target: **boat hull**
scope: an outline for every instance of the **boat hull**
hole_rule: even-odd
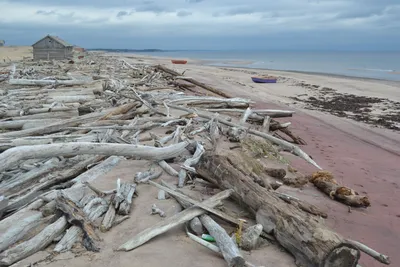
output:
[[[265,78],[257,77],[251,77],[253,82],[258,83],[276,83],[277,81],[277,79],[272,77]]]
[[[172,60],[170,61],[174,64],[186,64],[187,62],[187,60]]]

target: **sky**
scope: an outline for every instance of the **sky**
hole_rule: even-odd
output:
[[[223,0],[67,0],[0,0],[0,39],[4,39],[8,45],[30,45],[48,34],[56,35],[73,44],[88,48],[144,49],[148,48],[202,50],[344,50],[359,51],[370,50],[380,51],[400,50],[400,0]]]

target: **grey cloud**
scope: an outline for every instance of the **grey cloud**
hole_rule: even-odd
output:
[[[46,15],[53,15],[57,13],[53,10],[51,11],[49,11],[39,10],[35,12],[37,13],[35,14]]]
[[[229,15],[236,15],[251,14],[255,13],[257,11],[261,11],[256,7],[237,7],[229,10],[224,14]]]
[[[192,15],[192,12],[184,10],[178,12],[175,14],[179,17],[186,17]]]
[[[127,11],[121,11],[119,12],[118,12],[116,16],[119,18],[126,16],[129,14]]]
[[[199,3],[205,1],[203,0],[186,0],[186,2],[191,3]]]
[[[153,3],[153,1],[147,1],[151,3],[149,3],[138,7],[135,7],[135,11],[138,12],[151,12],[159,14],[162,13],[167,12],[171,12],[171,9],[168,7],[161,6]]]

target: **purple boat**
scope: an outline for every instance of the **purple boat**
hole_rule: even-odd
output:
[[[272,76],[268,76],[264,77],[251,77],[252,81],[256,83],[275,83],[277,82],[277,78]]]

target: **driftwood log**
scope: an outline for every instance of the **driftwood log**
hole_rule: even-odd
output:
[[[235,189],[234,197],[241,203],[246,204],[256,215],[257,223],[261,224],[266,232],[274,235],[277,241],[294,256],[298,265],[312,267],[357,266],[360,255],[360,251],[353,246],[348,244],[342,236],[330,230],[315,217],[304,212],[294,205],[289,204],[280,199],[275,193],[268,190],[255,183],[250,173],[246,174],[242,172],[243,166],[232,165],[231,157],[239,157],[233,151],[228,151],[224,155],[223,151],[218,154],[207,152],[197,166],[196,171],[207,180],[217,185],[222,189]]]
[[[230,98],[230,96],[220,90],[216,89],[212,87],[197,81],[192,78],[186,77],[182,77],[181,74],[164,66],[160,65],[158,65],[155,67],[173,76],[177,76],[181,79],[196,85],[202,88],[214,93],[223,97]]]
[[[228,263],[228,267],[240,267],[245,266],[245,261],[236,245],[224,229],[218,224],[208,215],[205,214],[200,216],[200,220],[204,226],[208,231],[215,239],[218,246],[223,256]]]
[[[22,243],[3,252],[0,256],[0,266],[9,266],[16,262],[29,256],[45,248],[57,237],[64,232],[68,224],[66,218],[63,216],[53,223],[49,225],[45,228],[37,235],[31,239]]]
[[[173,158],[182,154],[187,149],[185,147],[190,143],[186,141],[178,144],[172,145],[165,147],[159,148],[147,146],[122,144],[98,143],[81,142],[77,143],[70,143],[54,144],[30,146],[24,146],[12,148],[0,154],[0,171],[4,171],[10,166],[20,160],[36,158],[77,155],[87,154],[96,155],[106,155],[110,156],[114,155],[119,156],[133,156],[145,159],[158,160]]]
[[[129,251],[134,249],[142,245],[153,238],[163,233],[164,233],[178,225],[182,224],[196,217],[206,213],[206,211],[200,208],[192,207],[170,217],[143,231],[138,234],[132,239],[128,241],[122,245],[117,249],[120,251]],[[229,197],[233,192],[233,190],[226,190],[215,195],[204,201],[203,204],[209,206],[210,208],[219,205],[221,201]]]
[[[75,225],[81,228],[83,232],[84,240],[83,245],[90,251],[98,251],[99,249],[97,243],[100,239],[97,235],[95,231],[93,226],[82,209],[78,207],[76,203],[69,198],[65,196],[61,191],[56,198],[57,208],[63,212],[66,216],[68,220],[71,224]]]

